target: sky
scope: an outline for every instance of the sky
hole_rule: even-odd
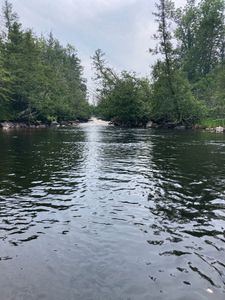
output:
[[[148,49],[154,46],[155,42],[152,36],[157,28],[152,14],[155,9],[155,0],[11,0],[15,11],[16,11],[24,28],[32,28],[34,32],[38,35],[42,34],[46,35],[51,31],[60,42],[65,45],[68,43],[72,44],[76,49],[84,67],[84,76],[88,81],[88,90],[92,98],[95,86],[92,79],[94,76],[91,59],[96,49],[100,48],[106,55],[106,59],[113,68],[118,71],[125,70],[136,71],[138,75],[143,76],[149,75],[151,71],[151,66],[154,62],[156,58],[149,54]],[[185,0],[175,0],[175,4],[179,7],[185,3]],[[5,0],[0,0],[1,7]]]

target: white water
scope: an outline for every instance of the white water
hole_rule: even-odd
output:
[[[103,121],[105,120],[98,119],[94,117],[93,117],[86,123],[82,123],[78,125],[82,127],[91,126],[108,126],[109,124],[109,122],[107,121]]]

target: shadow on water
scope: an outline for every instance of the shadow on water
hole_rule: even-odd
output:
[[[5,277],[0,281],[0,286],[4,299],[26,298],[33,299],[124,299],[196,299],[224,299],[225,273],[225,196],[224,183],[225,139],[223,135],[193,132],[157,131],[138,129],[123,129],[101,126],[84,126],[72,129],[0,132],[0,241],[2,246],[0,250],[0,261]]]
[[[80,171],[81,165],[84,160],[83,153],[85,134],[81,131],[77,131],[72,134],[68,132],[52,130],[44,131],[36,131],[23,130],[19,131],[11,131],[0,135],[0,155],[1,159],[0,164],[0,216],[2,221],[1,230],[4,234],[0,239],[7,240],[14,245],[35,239],[39,236],[33,227],[41,223],[45,224],[45,229],[47,228],[46,224],[53,224],[59,222],[56,212],[71,209],[74,191],[78,189],[83,175]],[[42,233],[43,228],[38,228],[39,233]],[[28,237],[23,237],[28,233]]]
[[[184,135],[180,133],[175,134],[171,132],[161,136],[154,136],[153,141],[154,146],[153,149],[154,154],[152,161],[155,166],[155,171],[154,180],[157,188],[152,190],[148,197],[149,203],[147,207],[150,213],[154,215],[154,223],[151,227],[156,238],[157,239],[148,241],[150,245],[157,245],[161,250],[159,254],[165,257],[165,266],[168,258],[176,264],[179,256],[179,266],[177,263],[177,270],[182,273],[192,273],[190,280],[184,282],[191,285],[200,278],[207,282],[211,286],[224,289],[225,281],[225,266],[224,262],[225,242],[225,205],[224,176],[225,140],[215,135],[209,135],[205,133],[195,133],[191,132]],[[193,272],[199,276],[194,276]]]

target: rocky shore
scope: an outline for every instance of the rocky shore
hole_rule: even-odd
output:
[[[50,128],[69,127],[74,127],[76,126],[81,122],[77,120],[75,121],[66,121],[58,122],[54,121],[49,123],[46,123],[38,122],[30,124],[23,122],[12,122],[8,121],[0,122],[0,129],[4,130],[19,129],[39,129]]]
[[[225,133],[225,127],[224,127],[218,126],[220,127],[210,128],[205,128],[206,131],[220,133]]]
[[[150,121],[146,124],[146,128],[150,128],[157,129],[157,128],[170,129],[183,130],[188,129],[197,130],[201,130],[209,132],[221,133],[225,133],[225,127],[220,126],[216,127],[208,128],[204,126],[199,125],[195,125],[191,127],[186,126],[182,125],[177,125],[168,123],[166,124],[158,124],[151,121]]]
[[[54,128],[75,127],[79,125],[87,126],[94,125],[104,125],[104,126],[108,125],[112,125],[120,127],[125,127],[120,125],[113,122],[104,121],[96,118],[90,118],[92,119],[85,121],[87,122],[82,122],[78,120],[72,121],[66,121],[58,122],[54,121],[49,123],[35,122],[37,123],[30,124],[23,122],[12,122],[8,121],[0,122],[0,129],[4,130],[19,129],[35,129]],[[142,123],[141,125],[143,126],[137,126],[142,128],[161,129],[167,129],[184,130],[186,129],[201,130],[209,132],[221,133],[225,133],[225,127],[221,127],[221,126],[213,128],[207,128],[202,126],[196,125],[189,127],[182,125],[176,125],[168,123],[166,124],[158,124],[151,121],[149,121],[144,127]]]

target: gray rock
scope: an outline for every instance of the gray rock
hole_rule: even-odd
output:
[[[215,128],[207,128],[204,130],[211,132],[215,132]]]
[[[220,126],[215,128],[216,133],[220,133],[224,132],[224,128]]]
[[[146,124],[146,128],[152,128],[153,127],[153,123],[154,122],[150,121]]]
[[[10,129],[15,128],[15,124],[11,122],[2,122],[1,124],[0,122],[0,126],[3,130],[7,130]]]
[[[176,126],[175,129],[178,130],[185,130],[187,128],[183,125],[179,125],[181,126]]]
[[[52,121],[51,123],[51,127],[57,128],[61,126],[60,125],[57,121]]]

